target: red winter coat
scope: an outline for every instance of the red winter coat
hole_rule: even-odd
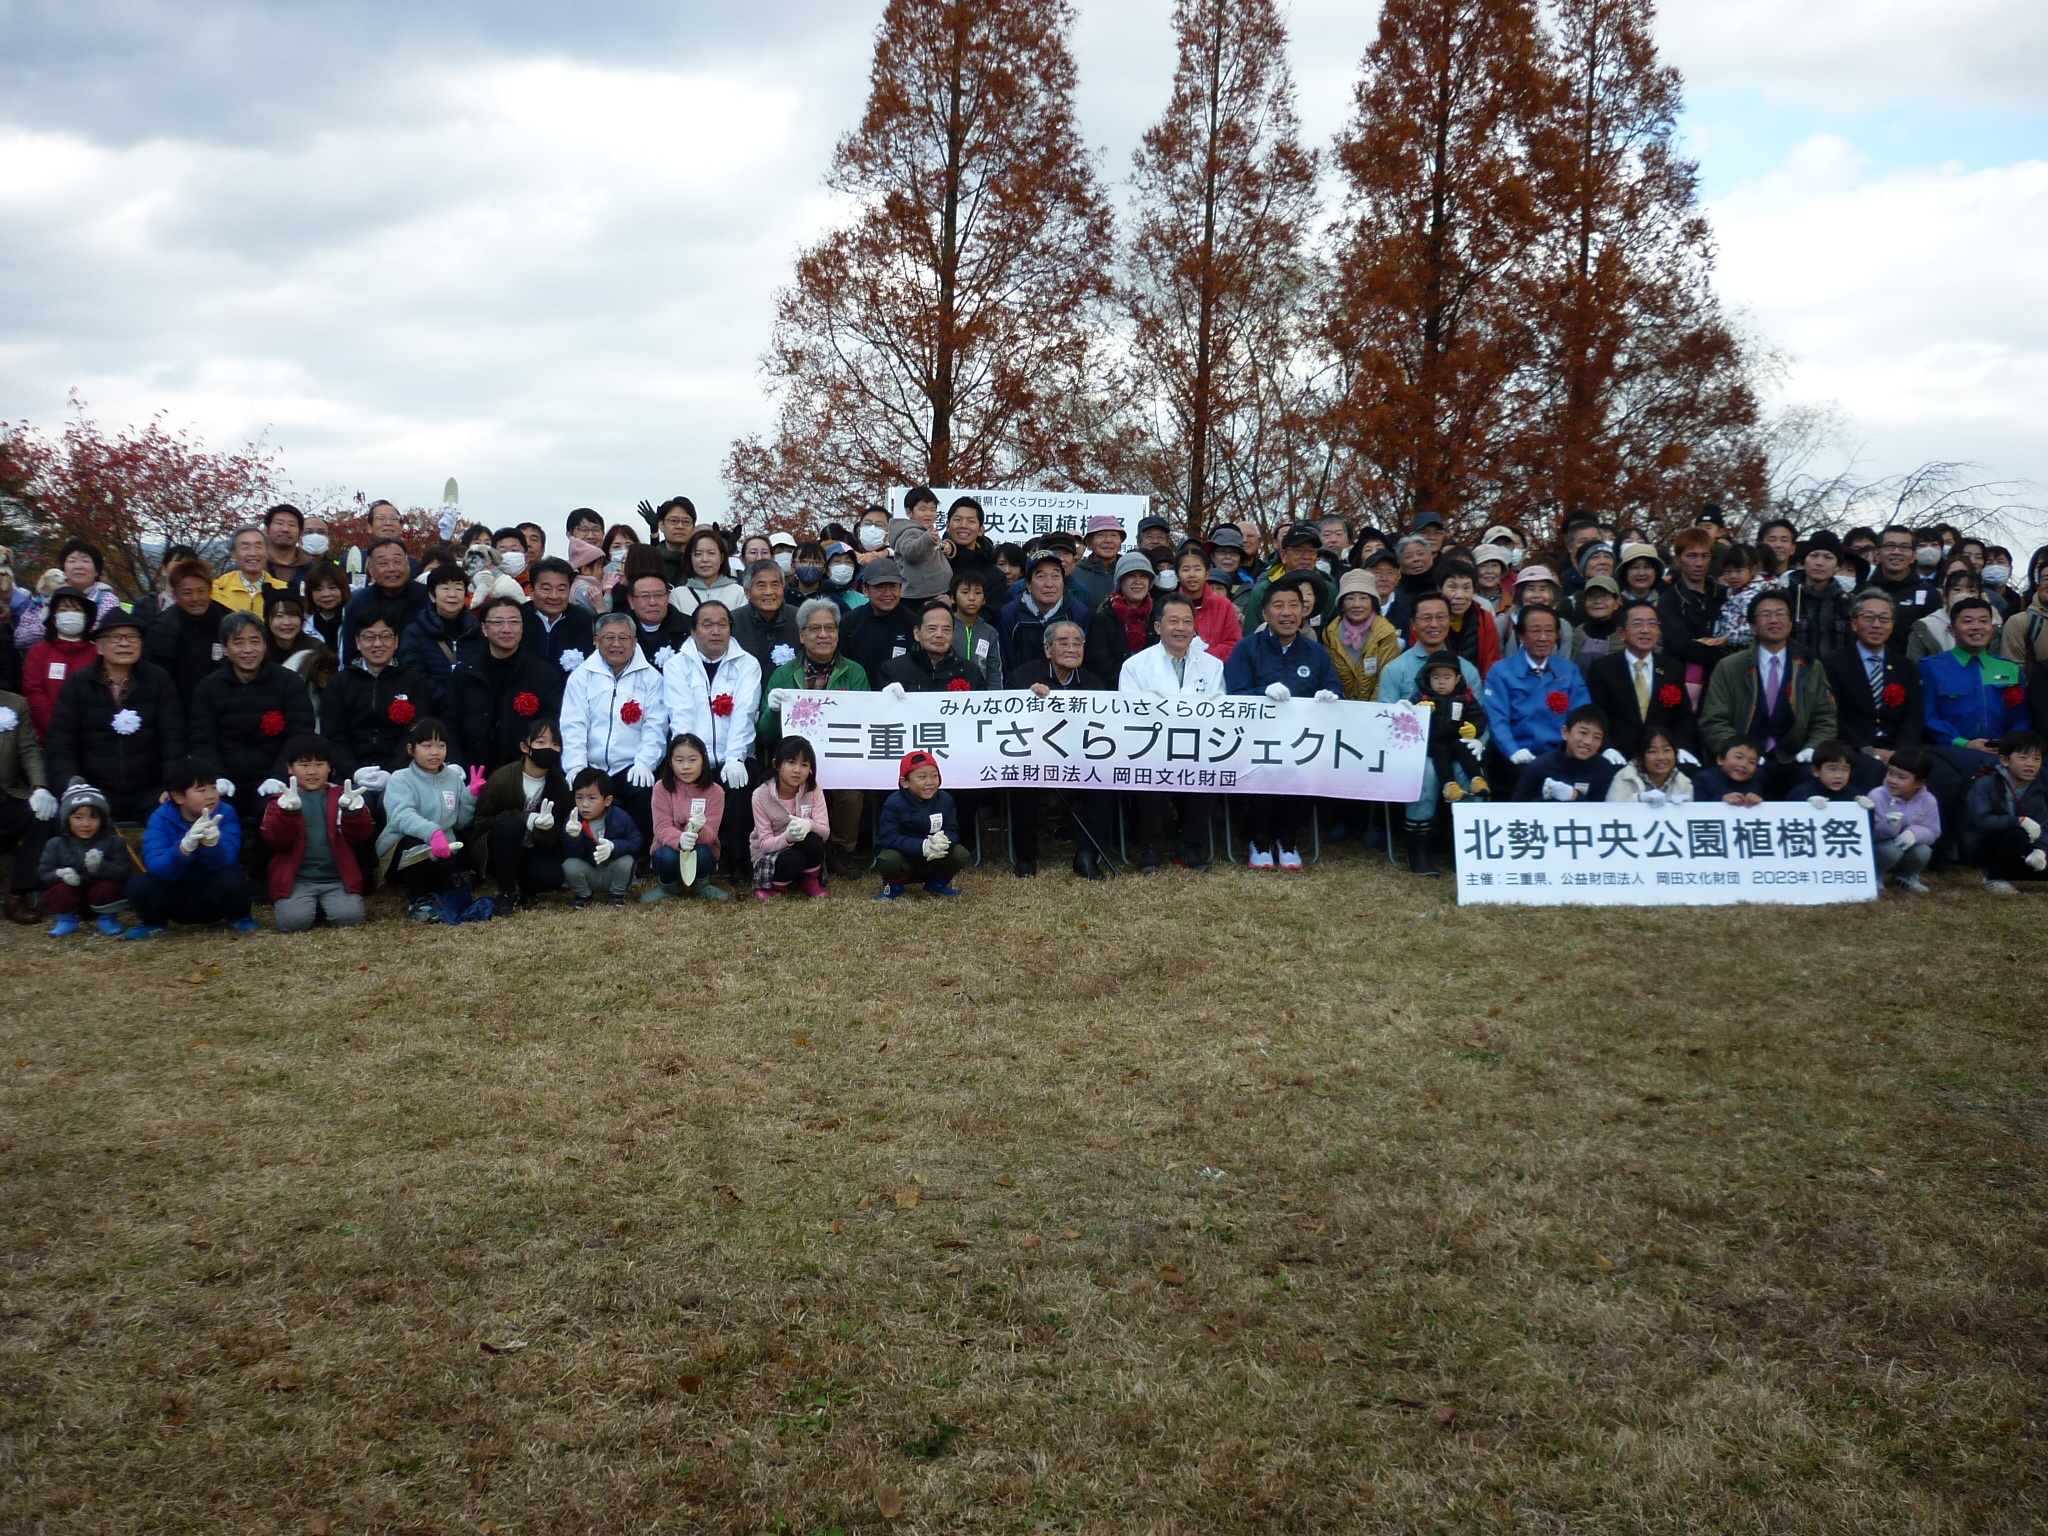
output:
[[[267,804],[261,826],[262,839],[274,852],[268,866],[267,884],[273,902],[290,896],[305,856],[306,844],[303,812],[282,810],[274,797]],[[341,790],[336,784],[326,790],[330,852],[344,891],[354,895],[364,895],[365,886],[353,843],[367,843],[375,834],[375,823],[367,807],[344,814],[340,811]]]
[[[1220,662],[1228,660],[1231,652],[1242,637],[1242,623],[1236,608],[1215,584],[1206,584],[1202,601],[1196,612],[1197,635],[1204,641],[1210,654]]]
[[[22,662],[23,681],[21,690],[29,705],[31,718],[38,736],[47,740],[57,697],[68,679],[76,676],[99,657],[97,647],[90,639],[67,640],[52,634],[28,648]]]

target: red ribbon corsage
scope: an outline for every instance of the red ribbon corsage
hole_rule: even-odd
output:
[[[734,709],[734,700],[730,694],[722,693],[711,699],[709,707],[714,716],[721,719],[730,717]]]
[[[1660,688],[1657,701],[1665,708],[1678,708],[1684,697],[1683,689],[1679,685],[1667,683]]]
[[[1902,707],[1906,701],[1907,692],[1902,684],[1895,682],[1885,684],[1882,693],[1883,705],[1890,710]]]
[[[971,684],[966,678],[956,677],[947,684],[947,691],[956,692],[971,691]]]
[[[2024,687],[2020,685],[2012,685],[2005,688],[2002,695],[2004,702],[2008,707],[2017,708],[2024,704],[2026,697],[2026,692]]]
[[[1560,715],[1566,713],[1569,705],[1569,696],[1566,692],[1559,690],[1554,690],[1548,693],[1546,702],[1551,712]]]
[[[636,700],[628,699],[620,708],[620,717],[623,722],[629,725],[637,724],[643,717],[642,705]]]
[[[267,736],[280,736],[286,730],[287,722],[284,713],[273,710],[264,713],[259,722],[261,731]]]
[[[405,725],[413,721],[416,715],[416,708],[409,698],[401,696],[394,699],[387,708],[387,716],[394,724]]]
[[[514,712],[522,717],[530,717],[537,713],[540,703],[538,696],[529,691],[521,691],[514,696],[513,703]]]

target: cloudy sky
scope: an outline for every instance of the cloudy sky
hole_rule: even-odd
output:
[[[756,365],[793,252],[833,217],[819,182],[833,142],[860,110],[879,0],[616,0],[601,9],[528,0],[175,0],[0,0],[0,418],[58,426],[72,389],[108,424],[166,414],[218,444],[263,436],[296,482],[432,503],[450,474],[477,515],[558,522],[579,501],[613,513],[677,489],[722,508],[718,469],[731,438],[768,423]],[[1686,130],[1720,242],[1723,296],[1783,361],[1781,402],[1833,406],[1846,424],[1840,450],[1873,476],[1939,457],[1978,460],[1987,476],[2048,485],[2048,6],[2025,0],[1665,0],[1661,42],[1687,79]],[[1078,0],[1081,127],[1115,182],[1170,79],[1169,0]],[[1307,132],[1324,142],[1340,127],[1374,12],[1356,0],[1293,0],[1293,53]]]

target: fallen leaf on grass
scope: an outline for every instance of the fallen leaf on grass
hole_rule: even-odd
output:
[[[498,1523],[492,1519],[487,1519],[477,1527],[478,1536],[496,1536],[501,1529]]]
[[[1496,1004],[1488,1007],[1487,1012],[1487,1017],[1500,1017],[1503,1011],[1501,1006]]]
[[[481,1347],[485,1352],[495,1354],[509,1354],[522,1351],[528,1347],[526,1341],[516,1339],[494,1340],[488,1338],[479,1341]]]
[[[2011,1417],[1994,1422],[1993,1429],[2002,1432],[2016,1431],[2023,1426],[2023,1420],[2018,1417]]]
[[[1094,1283],[1105,1288],[1114,1288],[1116,1282],[1113,1276],[1106,1274],[1098,1274],[1094,1277]]]
[[[865,1211],[869,1209],[872,1203],[872,1196],[864,1195],[856,1206],[856,1211]]]
[[[946,1263],[937,1266],[935,1272],[942,1277],[949,1277],[957,1275],[961,1272],[961,1268],[958,1264]]]
[[[678,1387],[684,1392],[693,1394],[699,1392],[704,1384],[703,1376],[693,1373],[686,1373],[678,1377]]]
[[[885,1128],[875,1132],[870,1138],[873,1143],[886,1143],[893,1139],[893,1132]]]
[[[877,1486],[874,1494],[877,1511],[885,1520],[894,1521],[903,1513],[904,1505],[900,1494],[894,1485],[885,1483]]]
[[[834,1235],[840,1234],[842,1230],[842,1223],[840,1219],[834,1218],[828,1225],[828,1232]]]
[[[746,1205],[746,1201],[732,1187],[724,1185],[713,1186],[727,1207],[742,1207]]]
[[[920,1203],[921,1197],[920,1193],[914,1186],[896,1190],[893,1197],[894,1208],[899,1211],[913,1209]]]
[[[1150,1073],[1144,1067],[1135,1067],[1123,1075],[1121,1081],[1127,1083],[1148,1078]]]
[[[188,1048],[195,1048],[209,1046],[213,1043],[211,1039],[207,1037],[202,1037],[188,1041]]]
[[[1448,1404],[1443,1404],[1436,1407],[1433,1411],[1434,1420],[1441,1425],[1447,1425],[1451,1423],[1455,1415],[1455,1408]]]
[[[1006,1188],[1013,1187],[1015,1182],[1012,1175],[1005,1173],[996,1177],[994,1182],[997,1186]]]
[[[1602,1271],[1611,1271],[1614,1267],[1613,1261],[1604,1255],[1596,1254],[1594,1260],[1596,1268]]]
[[[1621,1166],[1624,1172],[1631,1175],[1641,1175],[1647,1172],[1646,1166],[1640,1162],[1630,1161],[1624,1161]]]
[[[307,1524],[307,1529],[311,1536],[328,1536],[332,1529],[332,1520],[327,1514],[315,1514],[309,1517]]]
[[[1065,1240],[1075,1240],[1080,1238],[1082,1234],[1077,1230],[1070,1227],[1064,1229],[1060,1235]]]
[[[1034,1236],[1023,1239],[1018,1246],[1026,1250],[1036,1249],[1042,1246],[1042,1242],[1040,1238]]]
[[[935,1242],[934,1246],[939,1249],[954,1250],[960,1250],[971,1249],[973,1245],[970,1241],[958,1239],[947,1239]]]
[[[845,1123],[842,1117],[832,1117],[818,1123],[814,1129],[820,1132],[829,1131],[840,1127]]]
[[[801,1034],[794,1037],[794,1043],[798,1046],[809,1046],[811,1042],[808,1035]]]
[[[1188,1276],[1176,1266],[1169,1264],[1161,1268],[1157,1274],[1162,1284],[1175,1287],[1184,1286],[1188,1283]]]

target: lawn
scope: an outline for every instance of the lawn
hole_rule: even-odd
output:
[[[2022,1532],[2048,1521],[2043,900],[1990,900],[1957,876],[1930,897],[1826,909],[1458,910],[1448,881],[1417,881],[1347,849],[1305,876],[1178,872],[1099,885],[974,873],[964,901],[872,905],[870,881],[828,903],[541,912],[452,932],[379,918],[355,934],[178,935],[145,946],[3,934],[0,1528],[13,1532],[1265,1532]]]

